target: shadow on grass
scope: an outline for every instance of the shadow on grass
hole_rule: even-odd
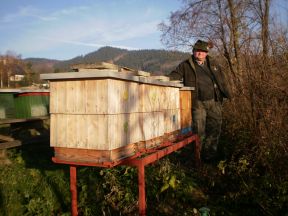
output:
[[[53,148],[50,147],[49,132],[49,127],[45,126],[43,122],[31,122],[23,124],[16,124],[11,127],[11,134],[13,138],[21,141],[22,145],[18,147],[7,150],[7,156],[12,162],[9,166],[5,165],[1,166],[0,185],[0,208],[3,215],[11,215],[11,205],[14,205],[14,213],[20,215],[24,213],[28,215],[58,215],[70,211],[69,172],[69,167],[67,166],[53,163],[52,158],[54,154]]]

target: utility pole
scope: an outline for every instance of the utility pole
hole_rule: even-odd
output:
[[[1,58],[0,56],[0,63],[3,63],[1,64],[0,73],[1,76],[0,81],[0,88],[3,88],[3,75],[4,65],[4,61],[5,61],[3,57]]]
[[[3,74],[5,73],[3,73],[6,66],[6,62],[7,64],[6,59],[4,56],[3,61],[3,65],[1,77],[1,88],[3,88]]]
[[[7,69],[7,86],[9,89],[10,85],[10,77],[11,71],[9,63],[9,57],[7,57],[7,63],[5,58],[5,64],[9,65],[8,66]]]

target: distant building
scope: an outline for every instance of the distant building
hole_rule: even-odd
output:
[[[14,82],[20,81],[24,79],[24,75],[16,74],[11,76],[10,75],[10,79],[9,77],[10,81],[16,81]]]

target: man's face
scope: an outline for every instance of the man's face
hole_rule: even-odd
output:
[[[209,53],[201,50],[193,50],[193,54],[196,59],[196,60],[201,61],[201,62],[205,60],[205,59],[208,54]]]

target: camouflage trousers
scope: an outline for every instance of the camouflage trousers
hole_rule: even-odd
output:
[[[219,137],[221,132],[222,118],[222,106],[221,102],[218,102],[214,100],[209,100],[205,101],[198,101],[197,105],[193,109],[193,131],[199,135],[201,142],[201,158],[204,160],[209,160],[214,159],[217,155],[217,149]]]

